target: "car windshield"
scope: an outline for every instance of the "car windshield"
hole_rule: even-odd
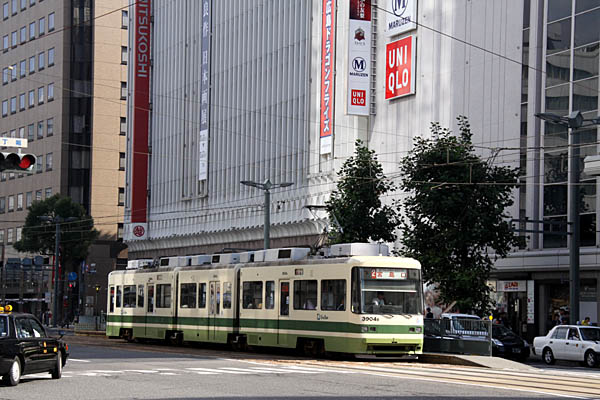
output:
[[[0,338],[7,337],[8,335],[8,318],[5,316],[0,316]]]
[[[581,335],[583,340],[596,341],[600,341],[600,328],[580,328]]]
[[[500,325],[493,325],[492,328],[492,335],[494,338],[499,337],[515,335],[512,331],[505,327]]]

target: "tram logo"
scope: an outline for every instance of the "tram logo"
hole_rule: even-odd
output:
[[[409,0],[392,0],[391,5],[393,14],[397,16],[397,17],[401,17],[406,11],[408,4]]]

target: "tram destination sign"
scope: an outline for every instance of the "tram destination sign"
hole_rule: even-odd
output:
[[[393,280],[403,280],[407,279],[407,273],[406,269],[382,269],[376,268],[378,269],[371,269],[371,273],[370,275],[371,279],[375,279],[380,280],[378,279]]]

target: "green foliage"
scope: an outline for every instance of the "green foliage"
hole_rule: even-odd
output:
[[[432,139],[416,138],[413,151],[402,160],[400,168],[403,177],[401,188],[410,194],[403,202],[405,216],[401,221],[403,255],[416,258],[422,263],[424,281],[437,284],[441,298],[446,304],[456,301],[459,310],[486,313],[491,305],[490,290],[487,284],[494,262],[488,253],[488,249],[494,250],[495,258],[505,257],[510,249],[519,244],[519,239],[512,231],[505,209],[513,204],[512,190],[517,185],[518,169],[491,165],[475,154],[470,126],[466,117],[458,117],[460,134],[456,136],[438,124],[431,124]]]
[[[57,216],[65,219],[71,217],[78,219],[71,222],[64,222],[60,224],[61,234],[60,244],[62,257],[66,266],[69,262],[83,259],[87,256],[90,244],[98,237],[98,232],[94,227],[94,222],[92,218],[86,215],[84,208],[69,197],[65,197],[58,194],[41,201],[34,201],[30,207],[22,232],[22,238],[14,244],[16,250],[23,252],[46,254],[54,254],[56,226],[54,222],[42,221],[39,217],[48,216],[53,219]]]
[[[339,179],[336,189],[326,203],[326,209],[332,222],[335,239],[332,242],[339,243],[379,241],[394,242],[396,238],[394,232],[399,222],[398,214],[394,206],[382,205],[380,197],[394,190],[394,186],[386,178],[374,152],[363,145],[362,141],[357,140],[355,154],[346,160],[338,173]]]

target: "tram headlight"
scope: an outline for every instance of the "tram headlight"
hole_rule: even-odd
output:
[[[361,326],[361,332],[364,333],[368,333],[368,326]]]

